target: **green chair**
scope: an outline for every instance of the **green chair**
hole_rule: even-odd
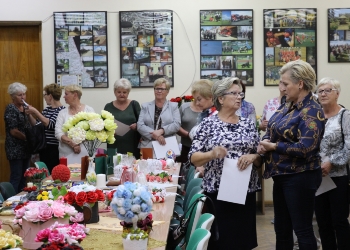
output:
[[[4,199],[1,193],[0,194],[0,203],[3,203],[4,201]]]
[[[4,200],[6,200],[11,197],[16,195],[16,191],[15,190],[10,182],[1,182],[0,185],[0,193],[1,193]]]
[[[197,186],[201,186],[202,182],[202,178],[195,178],[190,181],[186,189],[186,191],[184,196],[183,197],[179,195],[176,196],[175,204],[181,206],[183,208],[185,203],[187,202],[188,196],[187,194],[189,194],[193,188],[193,187]]]
[[[194,177],[195,173],[195,167],[191,165],[191,166],[187,174],[186,178],[185,187],[185,191],[187,188],[188,183],[189,185],[190,179],[191,181]]]
[[[207,250],[208,245],[211,234],[208,230],[200,228],[198,229],[196,229],[192,235],[186,247],[186,250]]]
[[[49,170],[47,166],[44,162],[38,161],[36,162],[35,163],[36,167],[40,169],[41,169],[45,168],[48,172],[48,176],[50,176],[51,175]]]
[[[210,231],[212,225],[214,220],[215,216],[209,213],[205,213],[201,215],[197,223],[196,228],[196,229],[200,228],[205,229],[209,231]]]

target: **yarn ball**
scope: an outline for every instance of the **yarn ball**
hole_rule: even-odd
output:
[[[176,155],[174,151],[172,150],[167,150],[166,154],[165,159],[173,159],[175,162],[176,156]]]
[[[60,165],[55,166],[52,171],[51,175],[53,180],[60,180],[62,182],[67,182],[70,178],[70,169],[66,166],[62,164],[58,164]]]

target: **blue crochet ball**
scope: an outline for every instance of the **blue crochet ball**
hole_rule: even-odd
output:
[[[173,159],[175,162],[176,156],[176,155],[173,150],[168,150],[166,153],[166,154],[165,158],[168,159]]]

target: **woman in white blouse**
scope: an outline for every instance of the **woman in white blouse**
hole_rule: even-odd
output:
[[[71,117],[80,112],[94,112],[93,108],[85,104],[82,104],[80,101],[82,94],[82,88],[77,85],[69,85],[64,88],[65,93],[64,96],[65,102],[69,105],[68,108],[61,110],[58,115],[56,122],[55,131],[55,136],[59,141],[59,157],[67,157],[68,164],[73,163],[80,163],[80,158],[84,156],[88,155],[88,153],[84,146],[80,144],[76,144],[68,137],[66,133],[62,131],[62,127],[65,122]],[[77,161],[79,162],[72,162]]]
[[[325,116],[327,120],[323,137],[320,147],[320,153],[322,161],[321,167],[323,176],[330,176],[337,187],[317,196],[315,202],[315,212],[320,234],[322,249],[326,250],[331,249],[337,249],[341,250],[350,249],[350,228],[348,220],[349,213],[348,188],[348,175],[347,164],[350,158],[350,111],[345,109],[337,103],[341,89],[338,81],[330,78],[323,78],[317,86],[317,91],[318,99],[322,106]]]

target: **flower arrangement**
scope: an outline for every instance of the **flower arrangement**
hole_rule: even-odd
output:
[[[162,173],[155,174],[152,172],[146,175],[147,182],[160,182],[158,183],[172,182],[172,176],[165,172],[160,172]]]
[[[23,219],[29,222],[38,223],[42,223],[47,221],[51,219],[75,217],[79,212],[72,206],[64,202],[63,197],[61,197],[57,200],[53,201],[54,200],[32,201],[26,202],[22,204],[17,205],[15,209],[15,215],[14,224],[22,225],[22,221]]]
[[[44,168],[40,169],[35,167],[31,167],[27,169],[24,174],[24,177],[27,177],[34,180],[35,179],[39,179],[41,180],[48,176],[48,172],[46,168]]]
[[[95,188],[94,186],[86,184],[82,184],[82,185],[73,186],[67,193],[64,197],[64,201],[71,205],[75,204],[81,207],[86,203],[88,203],[92,208],[96,202],[99,201],[105,201],[105,196],[102,191]]]
[[[30,192],[36,191],[37,189],[37,187],[35,186],[31,186],[33,187],[24,187],[23,190],[24,191],[29,193]]]
[[[182,96],[183,101],[186,102],[190,102],[194,101],[194,99],[192,95],[184,95],[186,96]]]
[[[16,235],[9,232],[4,231],[6,230],[1,229],[1,225],[0,228],[0,249],[4,249],[15,248],[23,244],[23,242],[22,238]]]
[[[166,194],[166,190],[161,188],[160,189],[154,188],[152,190],[152,200],[155,204],[156,202],[160,203],[163,203],[165,200]]]
[[[86,236],[86,235],[89,231],[89,229],[85,227],[85,226],[81,224],[75,223],[71,225],[67,224],[61,224],[56,221],[53,225],[48,228],[42,230],[38,232],[36,237],[35,240],[36,242],[53,243],[60,243],[77,244],[81,242]]]
[[[36,198],[38,201],[48,200],[49,198],[49,192],[45,191],[41,191],[43,192],[39,192]]]
[[[192,95],[185,95],[185,96],[173,98],[170,99],[171,102],[176,102],[178,103],[178,107],[180,107],[181,106],[183,102],[192,102],[194,99]]]
[[[106,194],[106,199],[105,200],[107,205],[109,206],[114,196],[114,194],[116,191],[117,190],[113,190],[107,193]]]
[[[83,248],[79,246],[74,244],[62,243],[47,243],[49,244],[44,244],[37,249],[38,250],[58,250],[62,249],[67,250],[83,250]]]
[[[172,98],[171,97],[170,102],[177,102],[178,103],[178,107],[180,107],[182,103],[182,98],[180,97],[175,97],[177,98]]]
[[[72,139],[74,143],[78,144],[83,143],[89,153],[89,157],[93,155],[96,149],[102,142],[106,142],[109,144],[113,144],[115,141],[114,133],[117,126],[114,121],[114,117],[109,111],[102,110],[101,114],[94,113],[80,112],[67,120],[63,125],[62,131],[67,133],[68,137]]]

